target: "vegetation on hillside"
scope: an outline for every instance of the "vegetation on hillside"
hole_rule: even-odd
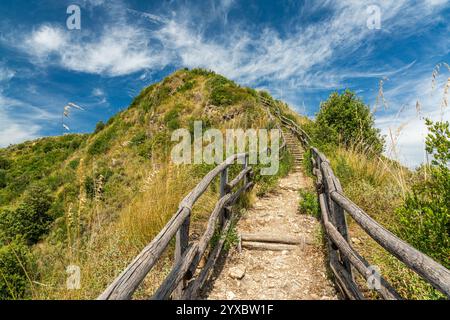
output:
[[[213,72],[200,69],[189,70],[183,69],[146,88],[134,99],[129,108],[117,114],[105,123],[99,122],[92,134],[46,138],[0,149],[0,272],[0,299],[40,298],[63,299],[95,298],[161,229],[176,210],[180,201],[214,165],[205,164],[175,165],[170,161],[170,151],[176,142],[171,140],[171,133],[178,128],[187,128],[193,133],[193,121],[203,120],[203,130],[213,127],[223,131],[229,128],[274,128],[273,124],[259,103],[257,94],[253,89],[245,88]],[[200,233],[218,197],[218,180],[199,200],[192,212],[192,233]],[[136,297],[148,297],[168,271],[172,261],[173,245],[136,293]],[[279,176],[287,173],[293,161],[288,152],[283,156],[277,176],[260,176],[256,170],[255,179],[257,183],[254,192],[262,194],[274,186]],[[71,290],[66,288],[67,266],[79,265],[81,273],[81,289]],[[230,169],[230,176],[237,174],[243,165],[235,164]]]
[[[45,138],[0,149],[0,299],[48,298],[65,299],[95,298],[161,229],[176,210],[180,200],[215,166],[210,164],[176,165],[170,161],[170,151],[176,142],[171,140],[171,133],[178,128],[188,128],[193,138],[194,121],[202,120],[204,130],[213,127],[223,131],[229,128],[274,128],[277,124],[269,118],[255,91],[241,86],[213,72],[201,69],[183,69],[144,89],[132,102],[129,107],[104,123],[100,121],[92,134]],[[413,172],[382,155],[384,139],[376,128],[369,107],[352,92],[348,90],[340,94],[335,92],[322,104],[315,121],[299,116],[284,103],[274,100],[266,91],[260,94],[275,103],[280,113],[303,127],[312,139],[312,143],[326,154],[347,195],[382,225],[447,267],[449,262],[450,138],[448,122],[427,122],[430,131],[426,143],[427,152],[433,157],[432,162]],[[352,243],[371,263],[379,266],[383,274],[405,298],[433,299],[443,297],[380,247],[349,218],[349,225]],[[192,234],[200,234],[218,197],[219,186],[217,181],[199,200],[192,212]],[[172,244],[164,256],[147,278],[136,294],[137,298],[150,296],[171,267],[173,248]],[[291,154],[284,152],[277,176],[261,176],[255,169],[255,194],[261,195],[275,186],[278,178],[288,173],[292,165]],[[66,286],[66,268],[71,265],[79,266],[81,271],[81,289],[69,290]],[[318,203],[312,191],[302,192],[301,211],[315,216],[319,214]],[[242,166],[237,164],[230,168],[230,177],[238,173]],[[309,154],[305,154],[305,169],[310,172]],[[233,243],[234,235],[231,229],[228,243]],[[248,201],[242,201],[241,209],[248,205]]]
[[[324,152],[330,160],[335,173],[339,178],[347,195],[377,221],[406,241],[448,268],[449,264],[448,257],[450,252],[449,231],[450,224],[449,205],[449,151],[450,137],[448,129],[448,123],[427,121],[429,132],[426,143],[427,152],[435,159],[428,165],[424,165],[415,172],[410,171],[399,163],[387,158],[381,154],[384,146],[384,139],[374,125],[373,117],[368,106],[352,92],[348,90],[340,94],[335,92],[321,106],[315,121],[304,123],[303,127],[312,138],[314,145]],[[349,217],[349,225],[352,243],[371,263],[380,267],[383,276],[391,282],[403,297],[411,299],[433,299],[443,297],[440,294],[378,245]],[[309,160],[310,155],[306,154],[305,166],[311,172]],[[305,201],[302,205],[307,206],[309,202]]]

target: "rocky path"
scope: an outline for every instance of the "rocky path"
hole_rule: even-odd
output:
[[[285,237],[296,239],[301,243],[294,245],[283,245],[275,250],[247,249],[244,241],[241,250],[233,248],[221,266],[220,271],[215,273],[203,298],[210,299],[296,299],[338,299],[335,288],[327,275],[325,257],[320,232],[320,223],[316,218],[299,213],[298,206],[300,198],[298,189],[306,187],[310,183],[301,170],[296,169],[286,177],[280,180],[278,188],[264,197],[258,198],[255,203],[238,222],[237,229],[240,234],[252,234],[270,238]]]

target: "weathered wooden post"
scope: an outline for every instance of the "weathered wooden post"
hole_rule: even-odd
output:
[[[181,262],[181,258],[187,249],[189,245],[189,234],[190,218],[190,214],[184,221],[180,228],[176,234],[176,240],[175,253],[174,266]],[[186,279],[183,279],[173,293],[173,299],[180,299],[183,294],[184,289],[186,285]]]
[[[230,190],[229,191],[227,187],[228,179],[228,167],[227,167],[222,170],[220,178],[220,198],[221,198],[227,194]],[[225,219],[224,218],[225,210],[223,210],[220,215],[218,220],[219,222],[219,226],[222,227],[224,223]]]
[[[244,157],[243,170],[247,169],[248,165],[248,157],[247,153]],[[249,173],[245,174],[243,181],[243,185],[246,186],[248,182],[248,174]]]
[[[348,227],[346,219],[345,213],[342,207],[333,200],[331,199],[331,205],[337,229],[341,234],[346,241],[349,242]],[[342,260],[345,268],[348,272],[354,281],[354,278],[351,267],[351,263],[347,258],[343,257]],[[334,186],[336,191],[343,192],[342,187],[338,178],[332,175]]]

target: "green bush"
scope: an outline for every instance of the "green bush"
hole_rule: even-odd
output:
[[[146,138],[147,140],[147,136],[145,132],[146,131],[142,131],[138,133],[130,140],[131,145],[135,146],[140,145],[145,142]]]
[[[17,299],[23,299],[28,297],[28,290],[29,280],[26,273],[30,274],[32,270],[32,257],[30,252],[26,245],[17,241],[15,241],[1,247],[0,248],[0,300]]]
[[[190,72],[192,75],[199,76],[206,76],[215,75],[215,72],[213,71],[208,70],[200,68],[195,68],[190,71]]]
[[[209,81],[209,85],[211,89],[210,101],[213,105],[220,106],[226,106],[231,105],[237,102],[240,97],[238,87],[231,81],[220,75],[216,75]]]
[[[8,170],[10,168],[11,164],[10,160],[6,159],[8,158],[0,157],[0,169],[4,170]]]
[[[169,129],[174,130],[178,129],[180,126],[180,121],[179,119],[180,115],[180,111],[183,107],[180,105],[175,106],[175,107],[165,114],[164,119],[164,121],[166,125]]]
[[[300,190],[300,194],[301,198],[299,205],[300,210],[302,213],[310,215],[315,217],[319,217],[320,211],[319,202],[318,204],[317,196],[315,193],[307,190]]]
[[[74,170],[76,170],[78,168],[80,161],[79,159],[75,159],[69,162],[69,167]]]
[[[48,213],[52,203],[52,199],[44,186],[40,185],[33,185],[24,197],[23,201],[15,210],[7,209],[3,209],[0,213],[0,237],[4,243],[19,238],[24,239],[27,243],[32,244],[36,243],[48,230],[53,219]]]
[[[428,171],[428,175],[415,183],[412,187],[412,191],[407,197],[404,204],[396,211],[400,219],[399,232],[402,238],[421,251],[427,254],[450,269],[450,261],[448,257],[450,249],[450,137],[449,122],[438,122],[434,123],[427,119],[426,123],[429,129],[429,133],[426,139],[426,151],[434,156],[431,165],[421,169]]]
[[[96,127],[94,133],[95,134],[101,131],[105,128],[105,123],[104,125],[103,121],[99,121],[96,125]]]
[[[138,146],[137,151],[138,155],[144,158],[149,159],[153,156],[152,155],[153,146],[151,141],[146,141]]]
[[[87,197],[92,200],[94,198],[95,194],[95,182],[93,177],[89,176],[87,176],[84,181],[84,186],[86,194]]]
[[[6,170],[2,169],[0,169],[0,189],[5,188],[7,185],[7,181]]]
[[[352,146],[358,146],[365,150],[369,150],[373,154],[381,154],[384,144],[384,140],[379,131],[374,125],[374,120],[369,107],[364,104],[353,92],[347,90],[341,94],[335,92],[329,96],[327,101],[321,104],[320,109],[316,117],[316,123],[314,135],[316,139],[319,143],[336,145],[340,143],[347,147]]]
[[[115,136],[115,132],[116,128],[112,127],[111,126],[108,130],[104,130],[101,132],[99,134],[91,144],[88,149],[88,153],[91,155],[95,155],[102,154],[109,150],[111,141]]]
[[[195,80],[191,80],[193,81],[189,81],[185,82],[182,86],[180,86],[177,90],[178,93],[182,93],[192,89],[195,85],[196,84]]]

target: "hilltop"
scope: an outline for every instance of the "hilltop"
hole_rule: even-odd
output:
[[[175,211],[180,200],[214,165],[202,164],[183,166],[174,165],[170,160],[170,151],[175,142],[171,142],[171,133],[178,128],[188,128],[192,133],[194,121],[202,121],[204,130],[211,128],[222,130],[230,128],[274,128],[274,123],[259,102],[258,93],[253,89],[242,87],[220,75],[201,69],[176,71],[161,82],[146,87],[132,102],[128,108],[112,117],[105,123],[99,122],[94,133],[43,138],[0,149],[0,221],[0,242],[3,246],[0,253],[9,258],[12,250],[21,253],[20,258],[32,280],[28,279],[21,266],[13,263],[7,271],[11,275],[6,284],[0,284],[1,295],[6,298],[34,297],[39,298],[93,298],[160,229]],[[65,290],[68,265],[81,266],[81,290]],[[257,177],[256,193],[262,194],[275,185],[278,176]],[[201,227],[202,216],[212,204],[206,199],[216,197],[217,190],[212,190],[193,215]],[[290,157],[286,157],[279,171],[280,176],[289,170]],[[305,121],[283,104],[283,111],[292,118]]]

